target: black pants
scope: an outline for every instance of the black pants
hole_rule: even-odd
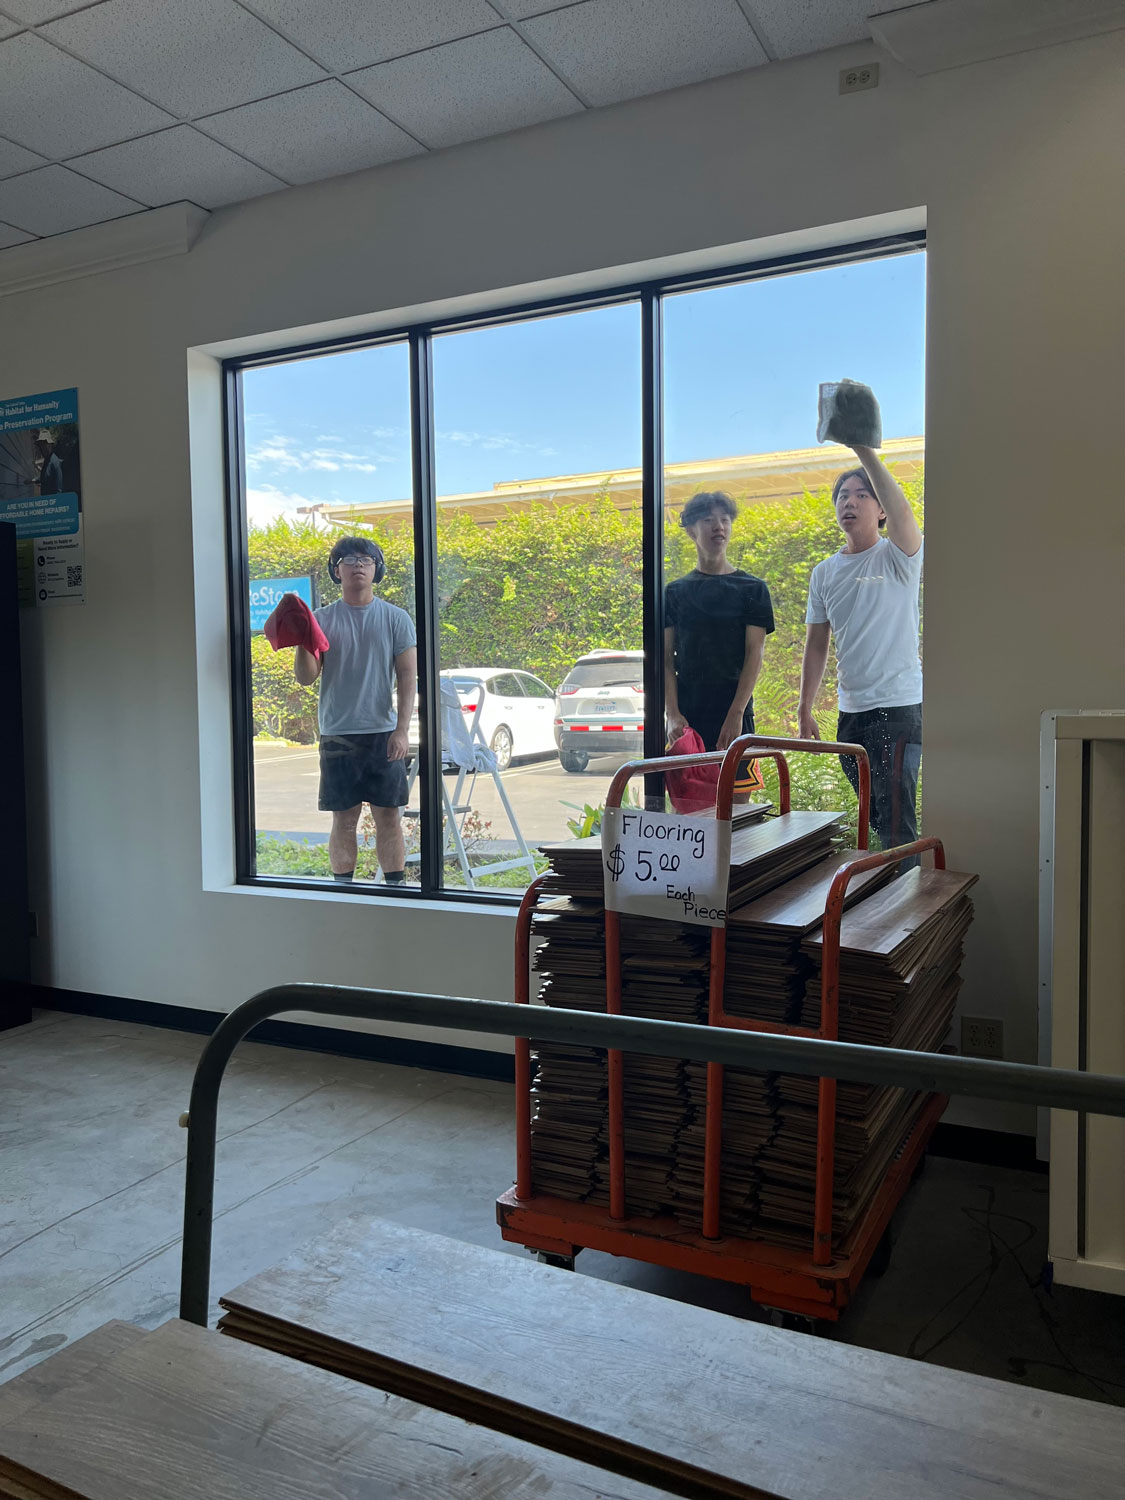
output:
[[[883,848],[894,847],[917,839],[916,797],[921,757],[922,731],[922,704],[839,714],[837,733],[838,741],[862,745],[868,754],[871,772],[871,826]],[[858,768],[854,757],[843,757],[841,763],[851,785],[858,793]]]

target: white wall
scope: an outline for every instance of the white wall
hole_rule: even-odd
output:
[[[59,986],[207,1008],[229,1006],[267,983],[304,977],[457,993],[510,995],[511,914],[389,908],[342,897],[277,897],[223,890],[229,863],[225,666],[214,364],[192,356],[193,444],[189,460],[188,351],[346,318],[373,327],[424,303],[493,300],[506,289],[570,278],[604,283],[607,269],[685,255],[715,262],[750,241],[925,206],[929,231],[926,643],[926,824],[946,838],[952,865],[981,873],[963,1004],[1005,1019],[1009,1056],[1035,1057],[1038,713],[1044,708],[1125,705],[1121,576],[1125,573],[1119,451],[1125,201],[1121,146],[1125,33],[917,79],[885,60],[879,90],[840,100],[836,70],[873,49],[844,49],[268,198],[214,215],[191,254],[0,300],[0,394],[80,387],[90,603],[27,616],[25,659],[40,979]],[[1025,1115],[978,1109],[975,1119],[1031,1129]],[[193,579],[193,547],[206,565]]]

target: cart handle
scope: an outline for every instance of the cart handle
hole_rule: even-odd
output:
[[[531,1130],[531,1077],[529,1037],[517,1035],[514,1039],[516,1149],[516,1197],[527,1201],[532,1195]],[[540,875],[529,885],[521,900],[517,917],[515,951],[514,997],[516,1004],[530,1004],[530,946],[532,917],[539,897],[546,882],[546,876]]]
[[[645,775],[718,762],[724,767],[730,750],[661,757],[654,760],[640,760],[628,762],[621,766],[612,778],[606,799],[606,807],[618,807],[628,781],[641,770]],[[790,811],[790,774],[785,754],[779,740],[777,749],[765,750],[758,758],[769,758],[776,762],[779,785],[779,810],[783,813]],[[733,798],[733,776],[732,774],[731,793]],[[742,739],[734,744],[742,744]]]
[[[940,839],[930,836],[902,846],[870,854],[840,869],[834,877],[829,890],[822,927],[820,1026],[817,1035],[822,1040],[838,1041],[841,923],[848,885],[858,873],[894,864],[932,850],[936,869],[946,868],[944,845]],[[818,1081],[817,1151],[814,1196],[814,1225],[813,1264],[825,1265],[831,1262],[834,1183],[835,1119],[837,1086],[836,1079],[822,1076]]]
[[[790,811],[790,776],[786,755],[795,752],[855,757],[857,763],[859,812],[857,835],[857,848],[868,849],[871,799],[871,776],[869,759],[864,746],[844,742],[752,735],[744,735],[733,741],[727,750],[627,762],[618,769],[611,781],[606,798],[606,807],[618,807],[628,782],[639,772],[647,774],[718,762],[722,765],[716,795],[715,817],[730,820],[737,769],[749,751],[754,758],[774,760],[777,764],[779,781],[779,810],[783,813]]]

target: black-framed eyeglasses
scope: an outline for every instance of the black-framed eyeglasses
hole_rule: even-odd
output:
[[[370,564],[374,567],[376,559],[368,554],[363,554],[349,553],[338,560],[340,564],[353,566]]]

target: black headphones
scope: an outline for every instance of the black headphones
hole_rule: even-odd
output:
[[[367,553],[374,558],[375,566],[373,584],[377,585],[382,582],[386,572],[386,563],[383,551],[377,544],[367,539],[359,539]],[[331,577],[338,585],[341,581],[339,573],[338,562],[329,558],[329,572]]]

